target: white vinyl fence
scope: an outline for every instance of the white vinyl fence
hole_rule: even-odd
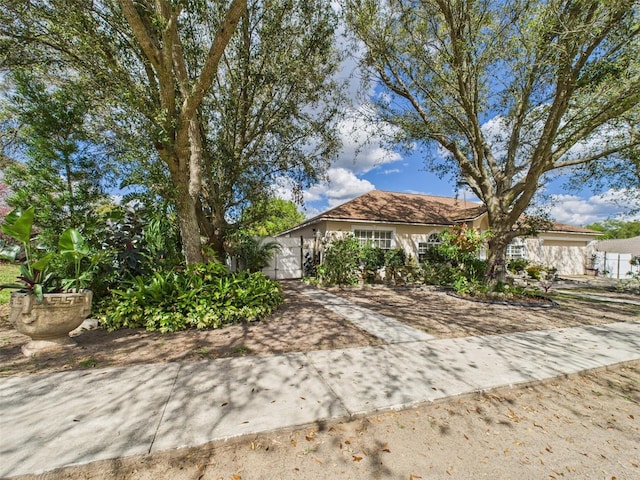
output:
[[[277,242],[280,246],[280,250],[275,252],[268,266],[261,270],[265,275],[274,280],[301,279],[304,275],[304,266],[306,261],[313,257],[314,251],[314,244],[313,240],[305,240],[301,237],[259,237],[260,243]],[[238,270],[238,263],[236,257],[232,257],[227,259],[227,265],[232,272]]]
[[[630,279],[635,274],[639,274],[639,266],[631,264],[633,255],[629,253],[595,252],[594,268],[598,269],[599,275],[617,279]]]
[[[262,270],[268,277],[275,280],[294,279],[298,279],[303,277],[304,260],[304,243],[302,237],[294,238],[284,238],[267,237],[261,240],[267,242],[276,241],[280,246],[280,251],[276,251],[269,265]]]

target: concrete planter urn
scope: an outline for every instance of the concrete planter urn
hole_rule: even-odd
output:
[[[78,293],[54,293],[44,294],[42,302],[39,302],[35,295],[22,292],[13,292],[10,301],[10,321],[19,332],[30,337],[31,341],[22,347],[22,353],[26,356],[31,356],[41,351],[76,345],[68,334],[79,326],[90,315],[92,300],[92,291],[86,290]]]

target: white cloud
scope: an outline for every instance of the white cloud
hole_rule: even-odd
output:
[[[585,225],[605,220],[609,218],[618,218],[624,220],[630,220],[640,218],[638,215],[628,215],[629,210],[640,208],[640,193],[621,190],[610,190],[602,194],[594,195],[586,199],[573,195],[560,194],[551,196],[551,203],[547,206],[552,218],[560,222],[575,225]]]
[[[328,208],[332,208],[363,194],[375,189],[375,186],[370,182],[364,179],[360,179],[352,172],[343,168],[331,168],[327,173],[328,180],[315,185],[304,192],[304,197],[305,203],[312,202],[327,202]]]
[[[372,124],[364,115],[355,111],[341,122],[340,128],[343,146],[337,161],[333,162],[332,167],[345,169],[357,174],[364,174],[382,165],[399,161],[403,158],[397,153],[382,146],[379,139],[392,133],[391,128]]]
[[[384,175],[388,175],[397,173],[401,173],[402,171],[403,170],[399,169],[395,168],[397,169],[387,169],[379,173]]]
[[[304,212],[308,218],[346,202],[356,197],[375,189],[375,186],[370,182],[366,180],[358,178],[353,172],[343,168],[330,168],[327,172],[327,180],[316,184],[312,186],[303,192],[304,208]],[[295,200],[293,194],[293,184],[291,180],[285,177],[280,177],[274,186],[274,193],[276,197],[291,201]],[[311,202],[316,205],[310,205]]]

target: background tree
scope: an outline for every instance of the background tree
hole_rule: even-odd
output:
[[[91,106],[83,84],[68,83],[52,88],[45,85],[26,72],[16,71],[13,76],[16,89],[10,99],[9,111],[17,125],[15,142],[24,148],[25,163],[13,162],[6,170],[5,178],[14,193],[7,200],[12,207],[27,208],[32,205],[36,211],[35,225],[39,228],[39,240],[46,244],[55,245],[60,234],[70,226],[79,230],[89,239],[95,228],[93,210],[98,204],[107,200],[101,180],[106,178],[107,163],[100,155],[98,145],[90,143],[84,127],[85,120],[90,114]]]
[[[613,219],[608,219],[602,222],[598,222],[588,225],[587,228],[599,231],[604,233],[604,239],[620,239],[631,238],[636,236],[640,236],[640,221],[625,221]]]
[[[434,157],[430,165],[454,171],[486,205],[493,237],[489,241],[489,261],[493,267],[503,262],[507,244],[515,237],[531,230],[526,221],[517,225],[541,184],[553,172],[625,153],[639,142],[640,71],[638,61],[640,23],[636,0],[596,2],[585,0],[552,0],[547,2],[475,0],[471,1],[443,0],[409,1],[347,0],[348,23],[367,50],[362,63],[385,90],[375,98],[378,118],[399,128],[399,140],[421,144],[436,144],[444,153],[441,161]]]
[[[256,202],[243,211],[241,219],[239,223],[243,226],[242,228],[248,235],[262,237],[269,236],[273,236],[297,225],[305,220],[305,215],[298,210],[297,206],[294,202],[285,200],[278,198],[271,198],[265,201]]]

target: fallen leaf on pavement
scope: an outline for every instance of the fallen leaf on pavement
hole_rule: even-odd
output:
[[[520,421],[520,419],[515,413],[513,410],[509,409],[509,412],[508,417],[511,421],[516,422],[516,423]]]

